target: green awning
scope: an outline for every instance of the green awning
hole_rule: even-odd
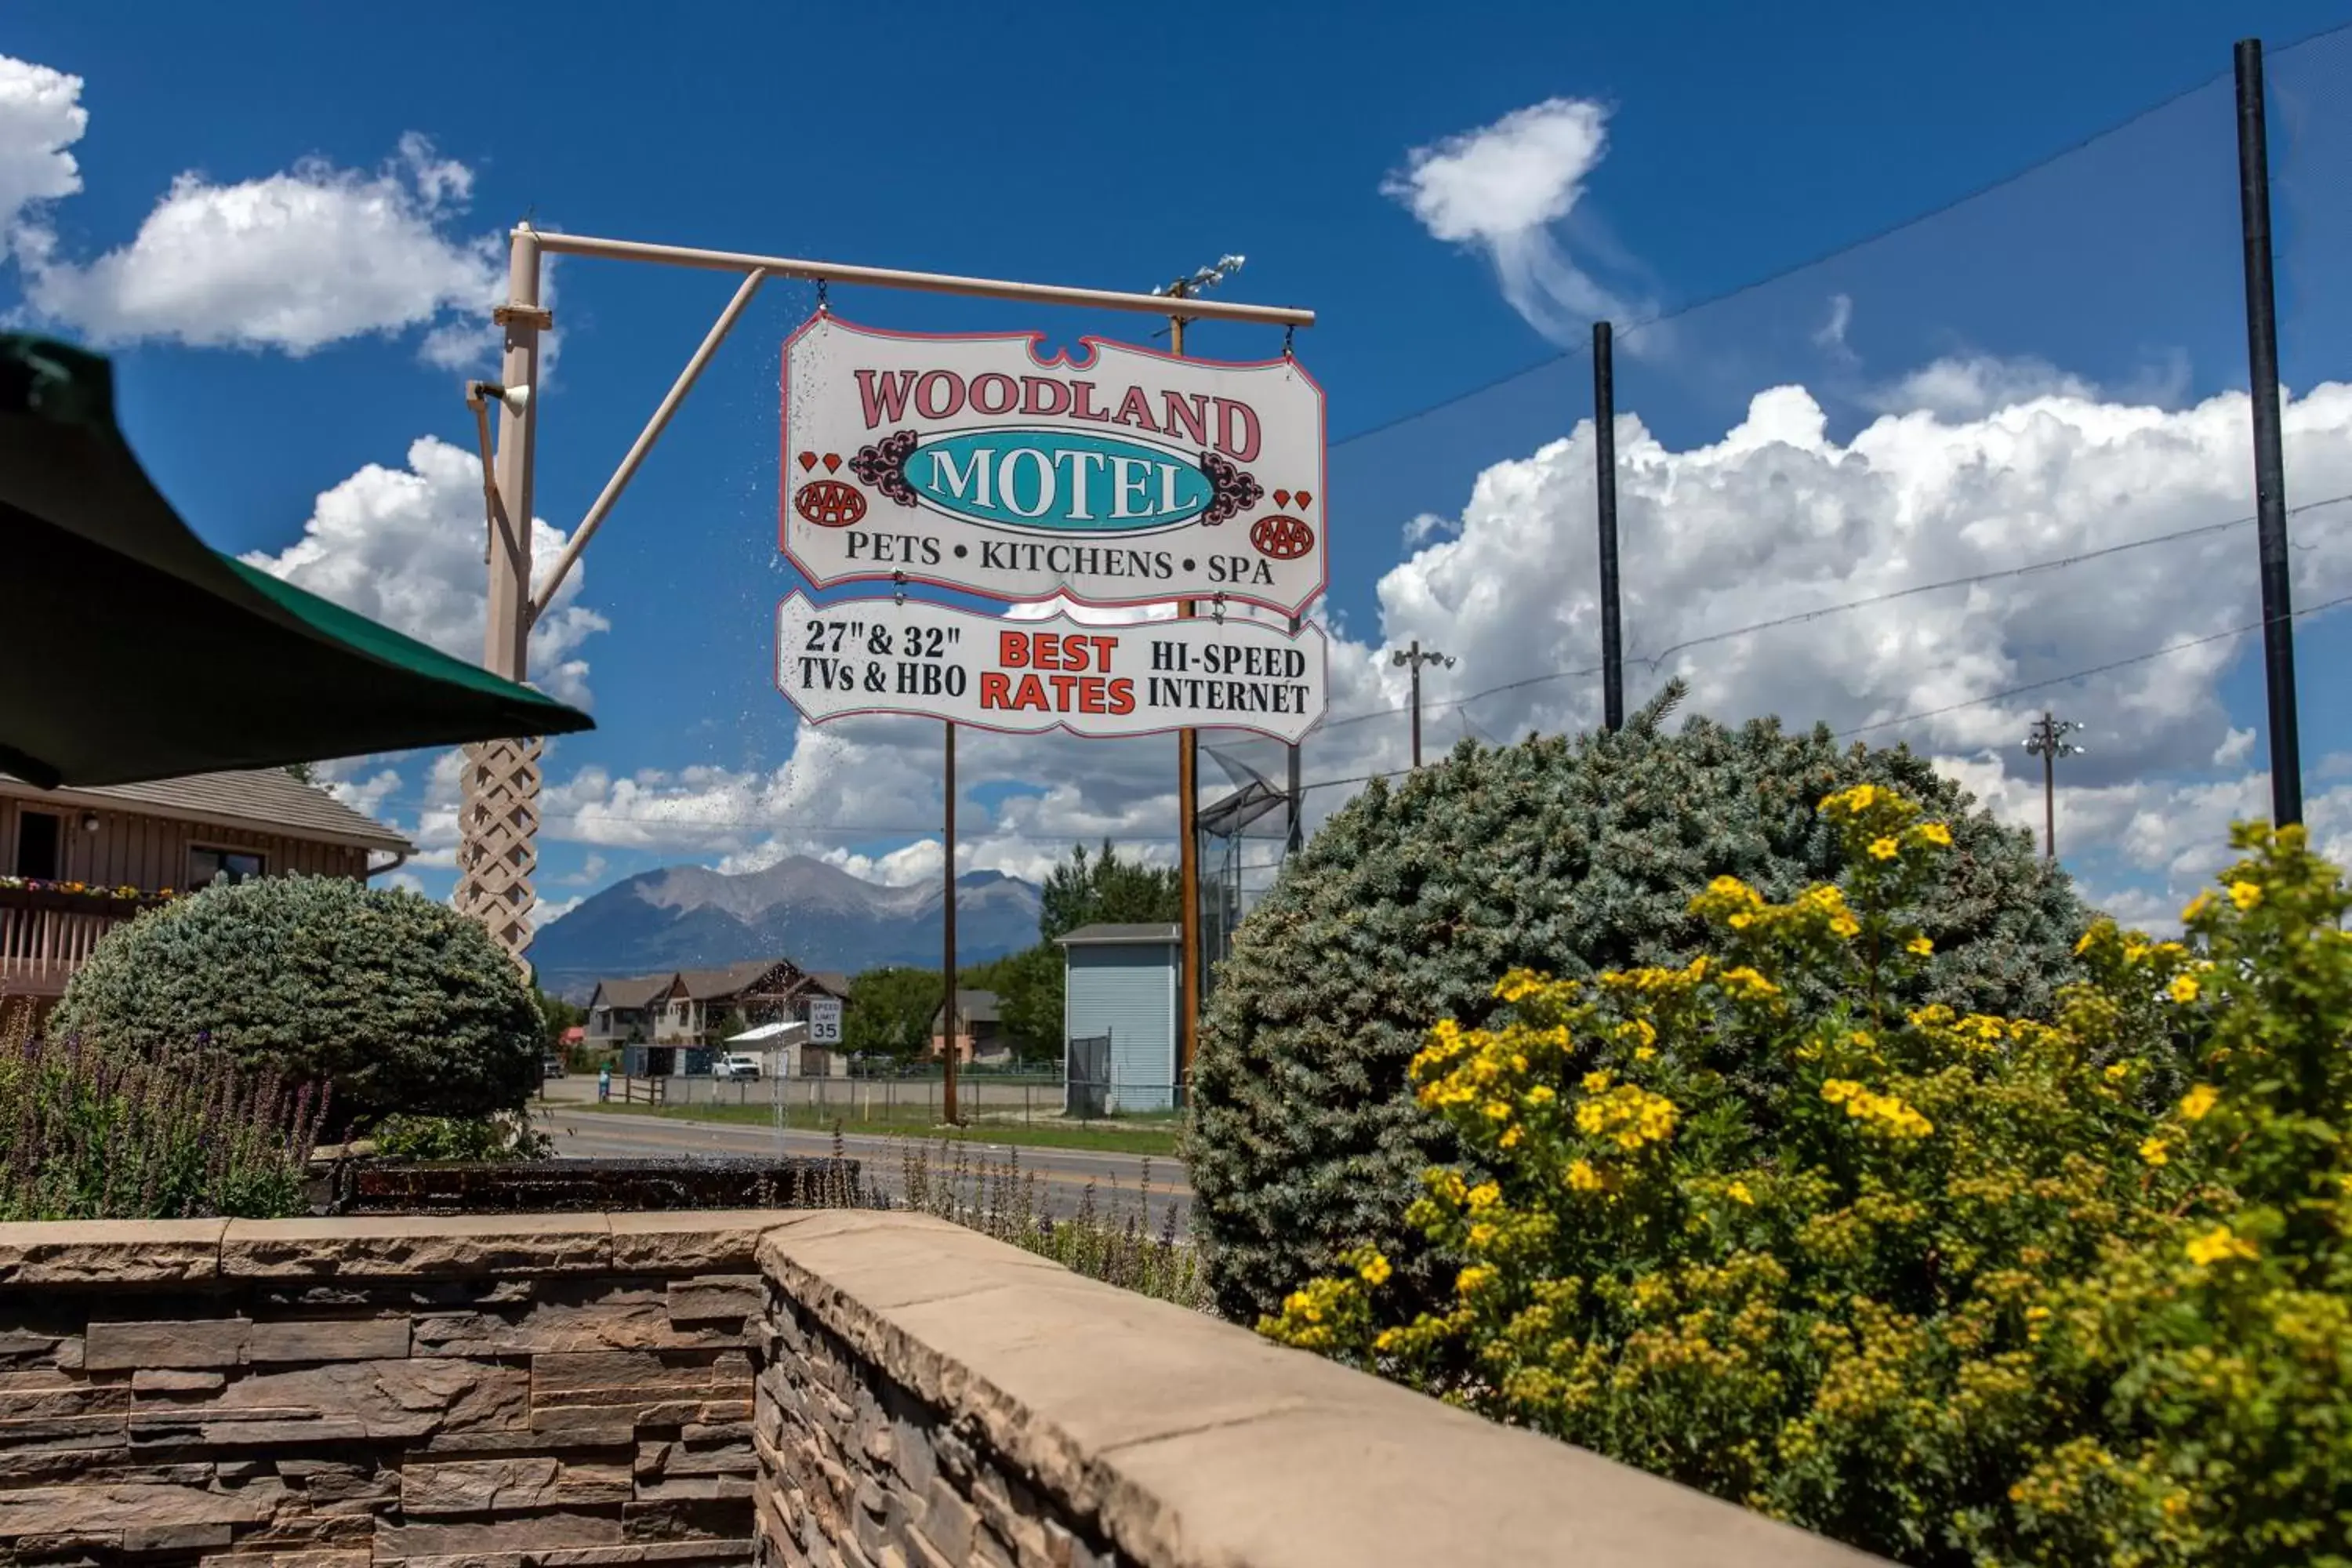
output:
[[[376,624],[206,547],[152,485],[115,425],[110,368],[105,360],[56,342],[0,333],[0,770],[40,785],[103,784],[593,728],[587,715]]]

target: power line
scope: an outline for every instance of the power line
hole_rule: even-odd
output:
[[[1643,663],[1655,674],[1673,655],[1766,631],[1810,622],[1931,593],[2064,569],[2147,547],[2219,533],[2254,523],[2251,514],[2016,566],[1919,584],[1712,633],[1671,645],[1656,655],[1629,655],[1629,661]],[[1589,678],[1602,673],[1597,666],[1556,670],[1492,686],[1463,696],[1433,700],[1426,705],[1429,710],[1457,707],[1501,694],[1561,679]],[[1327,720],[1318,727],[1318,732],[1406,712],[1403,708],[1383,708]],[[2352,502],[2352,491],[2292,507],[2292,516]]]
[[[2174,643],[2122,658],[2017,685],[1946,705],[1833,731],[1832,738],[1841,740],[1961,711],[2147,663],[2174,654],[2260,630],[2264,623],[2259,619],[2228,629]],[[1401,768],[1302,784],[1302,789],[1332,788],[1405,776],[1412,770]],[[2352,594],[2294,610],[2290,618],[2300,620],[2352,604]]]
[[[2146,547],[2219,533],[2254,523],[2257,518],[2250,514],[2220,522],[2200,525],[2012,568],[2006,568],[1897,589],[1810,611],[1801,612],[1672,645],[1654,657],[1633,656],[1656,672],[1665,658],[1681,652],[1765,630],[1775,629],[1937,591],[2014,578],[2074,566]],[[2352,502],[2352,492],[2306,503],[2290,510],[2292,515]]]
[[[1641,658],[1654,670],[1675,652],[1928,592],[2072,565],[2152,544],[2168,542],[2247,524],[2252,518],[2238,518],[2029,565],[1916,585],[1704,637],[1671,647],[1654,658]],[[1843,739],[1942,716],[2111,672],[2260,629],[2260,620],[1936,708],[1834,731]],[[671,827],[784,831],[839,837],[921,835],[940,832],[940,823],[915,825],[819,823],[783,819],[722,819],[623,813],[555,813],[547,820],[580,822],[608,821]],[[1176,835],[1030,832],[1013,829],[997,835],[1026,842],[1097,842],[1107,836],[1116,842],[1174,841]],[[1432,709],[1463,706],[1485,698],[1556,679],[1599,674],[1597,668],[1549,672],[1429,704]],[[1301,783],[1301,792],[1369,783],[1375,779],[1404,776],[1409,767]],[[1402,716],[1403,709],[1386,709],[1327,721],[1318,731],[1376,718]],[[2350,595],[2293,611],[2294,619],[2313,616],[2352,603]],[[2292,509],[2299,512],[2352,501],[2351,493]],[[425,809],[456,809],[456,805],[424,801]],[[416,798],[397,794],[376,800],[407,802]]]
[[[1835,731],[1835,738],[1843,739],[1940,716],[2112,672],[2261,629],[2265,623],[2259,619],[2238,626],[2171,644],[2149,651],[2035,681],[2024,683],[1970,700]],[[2352,594],[2292,611],[2291,619],[2300,619],[2352,603]]]
[[[1671,645],[1656,656],[1631,656],[1655,672],[1675,653],[1922,595],[2074,566],[2139,549],[2217,533],[2252,523],[2252,516],[2242,516],[2017,566],[1920,584],[1732,628]],[[557,813],[554,821],[605,821],[674,827],[784,831],[839,837],[919,835],[940,832],[940,825],[844,824],[774,819],[723,819],[624,813]],[[1943,715],[2121,668],[2260,628],[2259,621],[2114,661],[1935,709],[1837,731],[1841,739]],[[1558,680],[1599,675],[1597,667],[1551,671],[1432,701],[1428,710],[1456,709],[1497,695]],[[1405,708],[1368,710],[1324,721],[1316,733],[1376,719],[1403,716]],[[1410,772],[1403,769],[1301,783],[1301,791],[1365,783]],[[1094,842],[1105,835],[1011,832],[997,835],[1029,842]],[[457,805],[397,793],[376,799],[375,805],[392,802],[415,805],[422,810],[457,809]],[[2352,502],[2352,492],[2301,504],[2290,510],[2291,516]],[[1114,841],[1172,841],[1176,835],[1110,835]],[[2294,612],[2297,618],[2339,606],[2352,598],[2339,598]]]
[[[940,820],[919,825],[827,823],[784,818],[729,819],[625,813],[571,812],[556,814],[541,813],[542,830],[567,823],[607,822],[679,829],[762,830],[835,837],[884,837],[940,834],[944,828]],[[1177,835],[1129,833],[1117,831],[1042,832],[1009,828],[991,830],[996,837],[1039,843],[1081,843],[1176,840]],[[456,803],[422,802],[421,812],[457,810]],[[387,795],[369,803],[371,810],[408,797]],[[595,844],[594,847],[629,849],[630,845]]]
[[[2133,655],[1937,707],[1832,731],[1833,738],[1842,740],[1947,715],[2109,673],[2260,630],[2264,623],[2260,619]],[[741,820],[695,819],[689,821],[616,814],[573,813],[558,821],[617,821],[661,826],[782,831],[821,835],[880,837],[934,834],[941,825],[854,825],[800,823],[787,819]],[[1013,828],[992,836],[1018,842],[1050,843],[1080,842],[1154,843],[1175,842],[1178,835],[1111,832],[1045,834]],[[1405,776],[1414,770],[1400,768],[1301,783],[1301,791],[1342,787]],[[2291,619],[2302,620],[2352,604],[2352,594],[2294,610]],[[594,847],[631,847],[602,844]]]

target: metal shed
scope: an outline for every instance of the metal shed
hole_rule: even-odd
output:
[[[1097,924],[1082,927],[1057,939],[1066,954],[1065,1042],[1066,1110],[1076,1115],[1169,1111],[1179,1108],[1177,1061],[1180,927],[1169,923]]]

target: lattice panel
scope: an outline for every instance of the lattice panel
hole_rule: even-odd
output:
[[[538,738],[488,742],[467,746],[461,799],[459,870],[456,904],[461,911],[481,921],[500,945],[528,974],[530,967],[523,956],[532,939],[530,914],[536,903],[531,877],[535,869],[542,742]]]

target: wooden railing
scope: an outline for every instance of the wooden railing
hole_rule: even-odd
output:
[[[61,995],[69,978],[87,961],[99,941],[109,931],[136,916],[156,900],[109,900],[30,889],[0,888],[0,994],[46,998]]]

